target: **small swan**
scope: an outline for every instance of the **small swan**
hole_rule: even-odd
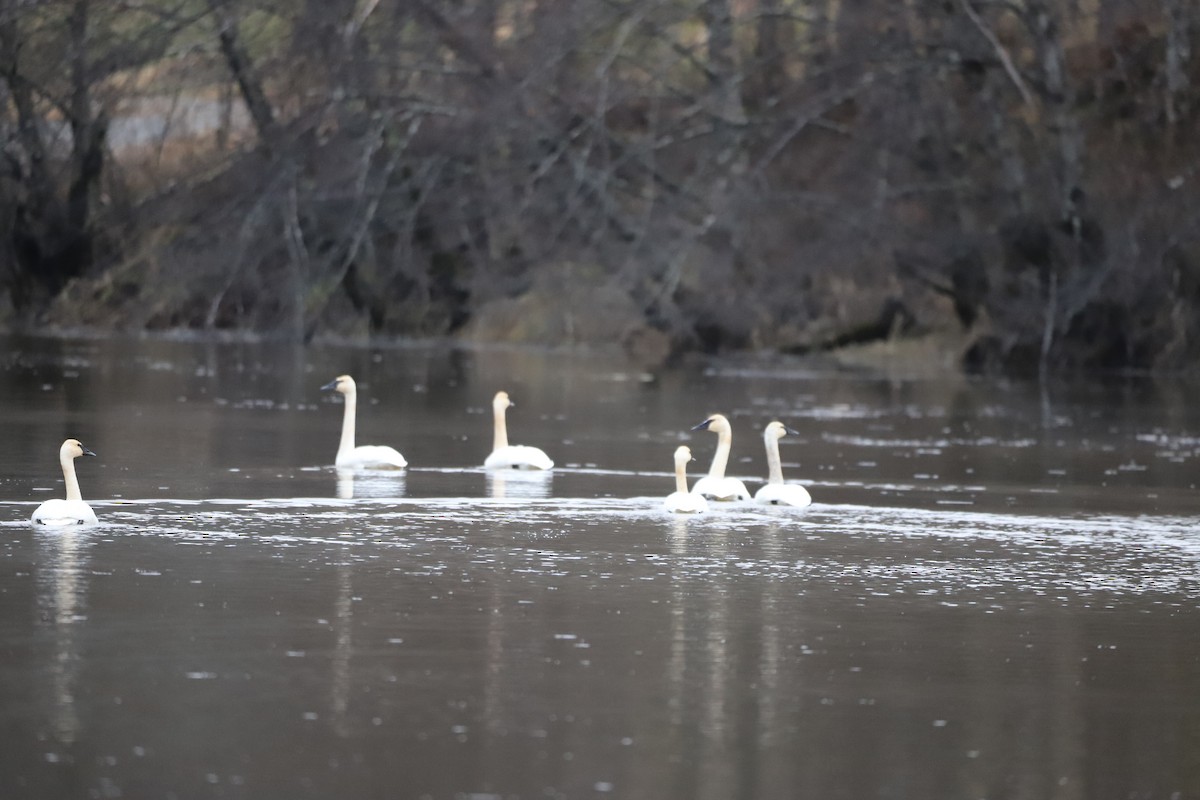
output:
[[[797,434],[798,432],[777,421],[773,421],[764,429],[764,441],[766,449],[769,472],[768,482],[758,490],[754,496],[754,501],[759,504],[782,505],[801,507],[810,505],[812,501],[809,493],[803,486],[796,484],[787,484],[783,482],[778,440],[788,433]]]
[[[554,463],[541,449],[530,446],[508,444],[505,413],[507,408],[514,405],[505,391],[498,391],[493,400],[494,424],[494,441],[493,450],[484,462],[484,467],[490,469],[523,469],[548,470],[553,468]]]
[[[66,439],[60,448],[59,457],[66,488],[66,500],[56,498],[45,501],[32,513],[31,522],[38,525],[59,526],[95,524],[99,521],[90,506],[82,500],[73,460],[80,456],[95,456],[96,454],[85,447],[76,439]]]
[[[689,492],[687,484],[686,468],[692,457],[690,450],[687,446],[679,446],[674,453],[676,485],[676,490],[664,499],[664,505],[670,511],[676,513],[702,513],[708,511],[708,501],[701,495]]]
[[[341,468],[402,469],[407,466],[407,460],[393,447],[372,445],[355,447],[356,398],[356,383],[349,375],[342,375],[322,387],[323,391],[332,390],[341,393],[345,399],[345,404],[341,438],[335,461],[335,466]]]
[[[728,419],[720,414],[714,414],[701,423],[693,427],[693,431],[708,430],[718,434],[718,444],[707,476],[700,479],[692,489],[693,493],[702,495],[712,500],[724,501],[749,500],[751,495],[742,481],[732,477],[726,477],[725,472],[731,447],[732,435]]]

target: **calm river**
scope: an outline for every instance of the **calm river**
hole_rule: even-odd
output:
[[[606,797],[654,800],[940,798],[1200,798],[1200,411],[1194,384],[1136,379],[1064,384],[898,377],[779,362],[687,364],[647,381],[619,361],[543,352],[3,338],[0,347],[0,799],[156,798],[521,800]],[[801,512],[725,505],[701,519],[674,519],[660,504],[673,487],[672,451],[681,442],[694,449],[693,479],[706,471],[717,437],[688,429],[718,410],[734,422],[732,472],[756,489],[766,474],[761,428],[776,417],[800,432],[781,441],[785,478],[809,485],[815,505]],[[406,473],[340,474],[333,468],[342,402],[318,388],[343,372],[359,381],[358,443],[393,445],[411,462]],[[64,491],[56,450],[71,435],[99,454],[77,462],[81,488],[102,521],[95,529],[35,530],[26,522],[36,504]],[[548,475],[492,477],[478,467],[491,448],[490,397],[501,387],[511,393],[510,439],[544,448],[559,465]]]

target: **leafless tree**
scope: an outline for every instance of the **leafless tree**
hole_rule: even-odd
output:
[[[1200,300],[1165,300],[1200,262],[1192,205],[1199,147],[1187,138],[1196,114],[1195,10],[1183,0],[974,0],[847,3],[840,0],[569,0],[432,2],[213,0],[111,5],[87,0],[7,1],[0,12],[0,59],[6,103],[0,117],[7,167],[0,208],[13,255],[6,260],[9,298],[28,309],[45,308],[72,281],[126,314],[125,325],[252,329],[300,338],[330,333],[447,334],[484,318],[485,309],[528,297],[548,315],[560,312],[548,298],[567,284],[624,301],[631,314],[678,347],[769,347],[801,351],[955,325],[979,364],[1153,363],[1157,347],[1181,364],[1200,355],[1188,324]],[[155,182],[122,185],[122,154],[108,135],[132,91],[158,92],[167,81],[177,96],[211,94],[227,109],[212,140],[183,139]]]

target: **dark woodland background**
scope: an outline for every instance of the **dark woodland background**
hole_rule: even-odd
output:
[[[204,330],[286,337],[458,337],[469,340],[617,346],[649,365],[688,351],[820,352],[883,341],[974,370],[1118,369],[1193,370],[1200,367],[1200,139],[1200,10],[1189,0],[0,0],[0,324],[10,329]]]

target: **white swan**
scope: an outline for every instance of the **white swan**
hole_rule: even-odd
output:
[[[798,433],[777,421],[771,421],[764,430],[764,441],[766,449],[769,472],[768,482],[755,493],[754,502],[762,504],[802,507],[810,505],[812,501],[809,493],[803,486],[796,484],[787,484],[783,482],[778,440],[788,433]]]
[[[702,513],[708,511],[708,504],[706,499],[701,495],[689,492],[687,484],[686,468],[692,457],[690,450],[687,446],[681,446],[676,449],[674,456],[676,483],[676,490],[664,499],[664,504],[669,511],[676,513]]]
[[[484,467],[490,469],[527,469],[548,470],[553,468],[554,463],[541,449],[530,446],[508,444],[505,412],[508,407],[514,405],[506,392],[500,391],[495,396],[493,402],[494,424],[494,439],[493,450],[484,462]]]
[[[66,500],[56,498],[45,501],[35,509],[31,517],[31,523],[40,525],[57,526],[96,524],[98,520],[93,510],[82,498],[74,466],[74,459],[80,456],[96,456],[76,439],[66,439],[60,448],[59,457],[66,488]]]
[[[408,461],[393,447],[373,445],[355,446],[356,406],[356,383],[350,375],[341,375],[320,389],[336,391],[343,395],[345,404],[341,437],[334,465],[340,468],[401,469],[406,468]]]
[[[724,501],[749,500],[751,496],[742,480],[724,476],[731,448],[732,434],[728,419],[720,414],[714,414],[701,423],[693,427],[693,431],[708,430],[718,434],[718,443],[708,475],[698,481],[692,489],[693,493],[702,495],[712,500]]]

